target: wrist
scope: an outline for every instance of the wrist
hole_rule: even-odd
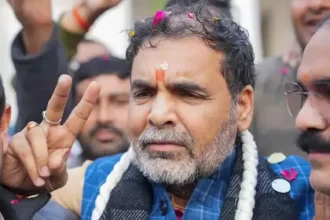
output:
[[[88,5],[81,3],[83,4],[79,4],[75,7],[83,19],[85,19],[91,26],[97,19],[104,11],[100,10],[96,10],[89,7],[88,6]]]
[[[87,33],[89,29],[97,18],[99,16],[97,12],[94,12],[87,7],[86,5],[82,4],[78,4],[70,11],[65,13],[60,19],[60,26],[67,31],[76,34],[83,34]]]
[[[85,34],[93,24],[96,20],[104,11],[100,10],[96,10],[92,9],[85,4],[84,3],[80,3],[76,5],[75,5],[73,9],[70,11],[64,14],[60,20],[60,23],[61,27],[68,31],[72,33],[83,34]]]
[[[26,28],[24,25],[22,32],[22,36],[25,48],[26,54],[33,54],[40,53],[44,45],[48,42],[51,37],[54,28],[54,24],[52,23],[51,25],[39,26],[35,28],[30,28],[32,27]]]

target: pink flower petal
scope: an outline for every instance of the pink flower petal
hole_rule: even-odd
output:
[[[194,18],[194,14],[190,12],[187,13],[189,14],[187,14],[189,18]]]
[[[16,200],[12,200],[11,203],[12,204],[14,205],[17,204],[22,200],[20,199],[14,199]]]
[[[298,172],[294,169],[292,168],[288,170],[283,170],[281,173],[287,180],[291,182],[292,181],[296,179],[298,174]]]
[[[163,22],[164,19],[168,17],[169,14],[170,13],[162,10],[160,10],[155,13],[152,25],[154,28]]]
[[[106,55],[102,57],[103,61],[109,61],[109,56]]]

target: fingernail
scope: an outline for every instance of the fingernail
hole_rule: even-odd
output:
[[[44,166],[41,170],[41,176],[46,177],[50,176],[50,172],[47,166]]]
[[[34,181],[35,185],[39,187],[43,186],[45,184],[45,180],[41,179],[43,178],[38,178],[38,179]]]
[[[60,76],[58,81],[61,82],[65,81],[67,77],[67,75],[62,75]]]

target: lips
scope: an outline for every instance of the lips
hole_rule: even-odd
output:
[[[330,156],[330,153],[326,153],[318,152],[315,151],[308,154],[308,160],[310,161],[314,161],[329,160]]]
[[[305,22],[305,25],[311,34],[313,34],[317,31],[319,27],[321,27],[326,20],[326,19],[330,17],[330,13],[329,15],[325,15],[326,14],[322,15],[310,15],[306,16]]]
[[[110,131],[105,129],[102,129],[98,131],[95,135],[95,137],[98,141],[105,142],[111,141],[117,137],[116,133]]]
[[[185,149],[182,146],[169,144],[151,144],[147,146],[148,149],[152,151],[156,151],[171,152],[180,150]]]
[[[154,140],[152,141],[148,141],[143,144],[148,150],[155,151],[165,151],[169,152],[174,151],[181,150],[185,148],[184,144],[177,141],[170,141],[158,140]]]
[[[183,147],[185,147],[185,143],[179,142],[181,141],[167,140],[152,140],[148,141],[143,141],[143,145],[145,146],[152,145],[175,145]]]

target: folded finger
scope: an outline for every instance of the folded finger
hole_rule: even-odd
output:
[[[77,106],[76,106],[63,126],[74,136],[74,138],[79,134],[86,121],[91,113],[93,108],[95,105],[99,97],[100,88],[99,84],[95,82],[91,82],[86,91],[83,97]]]
[[[60,187],[66,183],[68,177],[67,170],[66,162],[69,154],[67,150],[65,149],[60,149],[53,153],[49,158],[49,167],[51,174],[51,178],[56,178],[56,182],[59,186]]]
[[[61,75],[59,79],[56,87],[48,103],[45,114],[46,118],[50,121],[54,123],[55,123],[59,122],[62,118],[66,105],[68,98],[69,98],[72,81],[71,77],[67,75]]]
[[[44,177],[48,177],[50,174],[48,166],[48,151],[47,140],[43,128],[40,126],[35,122],[29,122],[27,126],[27,129],[25,133],[26,138],[28,141],[31,147],[34,158],[36,162],[39,173],[40,176]]]
[[[16,154],[20,161],[24,166],[31,180],[35,185],[39,187],[44,185],[45,181],[39,176],[39,174],[36,162],[34,158],[33,153],[28,141],[27,140],[24,136],[17,136],[12,139],[10,145],[14,146],[12,148],[14,153]]]

